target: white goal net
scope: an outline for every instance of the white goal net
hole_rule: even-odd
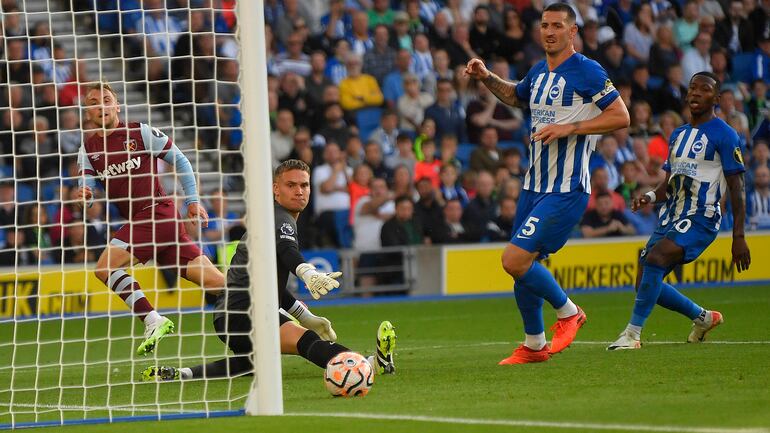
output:
[[[251,384],[248,380],[218,379],[161,383],[143,380],[142,373],[149,366],[163,365],[191,367],[228,355],[212,326],[211,309],[215,300],[190,280],[212,278],[211,269],[224,270],[245,227],[245,194],[242,119],[240,46],[234,1],[116,0],[3,0],[0,44],[0,266],[0,428],[121,420],[125,417],[155,419],[242,412]],[[147,357],[136,353],[145,338],[145,326],[139,318],[148,314],[145,304],[174,323],[176,331],[163,339]],[[96,89],[99,121],[86,105],[92,84],[108,82],[121,109],[115,135],[107,134],[108,103],[102,98],[108,91]],[[136,263],[95,273],[100,258],[117,264],[116,247],[148,263]],[[209,216],[208,228],[186,217],[195,190]],[[92,201],[86,207],[78,196],[79,182],[88,185],[89,174],[95,182]],[[157,210],[171,205],[159,198],[158,188],[164,189],[177,212]],[[192,248],[200,248],[212,267],[199,258],[190,260]],[[195,177],[191,179],[178,157],[184,154]],[[140,164],[157,164],[157,171],[140,169]],[[182,226],[189,233],[189,243],[182,235]],[[132,230],[125,229],[131,217]]]

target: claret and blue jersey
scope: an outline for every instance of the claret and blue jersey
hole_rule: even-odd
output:
[[[721,218],[720,200],[726,188],[725,176],[745,172],[738,135],[723,119],[715,118],[695,127],[687,124],[678,128],[671,134],[669,146],[669,157],[663,167],[670,175],[666,201],[660,212],[660,226],[667,226],[684,218],[694,216],[704,217],[708,224],[713,226],[714,230],[718,230]]]
[[[595,118],[619,96],[605,70],[596,62],[576,52],[551,72],[545,60],[536,64],[516,87],[517,98],[521,101],[528,101],[531,113],[531,134],[549,124],[566,124]],[[600,135],[570,135],[548,145],[532,140],[530,144],[530,164],[525,176],[523,189],[541,193],[562,193],[578,191],[590,194],[589,158],[596,146]]]

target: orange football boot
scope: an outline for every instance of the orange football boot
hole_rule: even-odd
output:
[[[578,313],[572,316],[566,318],[558,319],[556,323],[549,329],[554,331],[551,344],[550,354],[555,354],[560,352],[567,348],[573,341],[580,327],[582,327],[586,321],[586,315],[580,307],[578,307]]]
[[[550,357],[549,349],[547,344],[540,350],[534,350],[522,344],[514,350],[511,356],[500,361],[497,365],[502,365],[521,364],[541,362],[547,361]]]

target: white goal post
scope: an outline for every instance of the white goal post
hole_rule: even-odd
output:
[[[238,415],[283,415],[282,373],[278,327],[278,301],[264,16],[263,1],[238,0],[234,9],[226,9],[223,2],[191,2],[168,0],[5,0],[0,7],[0,144],[0,405],[0,429]],[[97,129],[88,124],[83,91],[98,82],[110,83],[119,101],[125,133],[149,131],[157,138],[169,137],[191,164],[201,202],[210,214],[217,234],[207,236],[205,230],[188,222],[182,178],[174,161],[160,162],[156,177],[176,204],[180,218],[167,217],[185,225],[193,240],[224,273],[241,231],[228,230],[244,223],[248,230],[253,376],[166,381],[143,381],[146,366],[193,367],[232,355],[212,326],[213,303],[196,284],[183,281],[186,262],[163,264],[157,247],[169,246],[167,241],[151,244],[156,251],[146,264],[128,264],[123,277],[141,290],[128,289],[116,279],[112,288],[95,276],[96,260],[124,224],[97,178],[96,207],[103,210],[68,214],[76,205],[77,165],[80,145]],[[145,340],[144,326],[131,309],[144,296],[159,314],[171,318],[177,327],[148,357],[137,355],[137,346]],[[119,167],[107,166],[106,138],[100,154],[106,165],[96,176],[132,176],[133,158]],[[174,44],[184,39],[191,49],[177,56]],[[92,229],[98,226],[105,239],[92,245]],[[125,139],[125,155],[135,150],[136,143]],[[162,158],[163,152],[145,145],[146,152]],[[192,69],[180,76],[179,64]],[[180,89],[190,94],[177,100]],[[134,121],[150,127],[129,126]]]

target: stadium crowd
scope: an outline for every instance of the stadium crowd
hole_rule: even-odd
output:
[[[265,0],[269,108],[273,164],[294,157],[311,165],[313,197],[299,224],[302,248],[330,247],[375,250],[385,246],[505,241],[510,238],[518,197],[528,165],[528,114],[525,109],[505,106],[484,87],[462,74],[467,61],[478,56],[499,76],[517,80],[545,56],[539,38],[539,18],[544,5],[542,0]],[[603,65],[631,113],[631,127],[603,136],[590,160],[592,192],[588,210],[573,236],[588,238],[652,233],[658,219],[654,208],[630,213],[629,202],[664,180],[669,136],[689,118],[684,99],[689,78],[699,70],[713,71],[723,83],[718,114],[737,131],[745,147],[748,230],[770,229],[770,102],[770,0],[593,0],[570,0],[577,13],[579,32],[575,45],[584,54]],[[72,158],[82,138],[77,108],[80,83],[88,81],[82,63],[53,43],[46,22],[26,29],[14,1],[4,0],[0,109],[3,181],[0,185],[0,226],[5,227],[5,253],[0,254],[0,264],[13,264],[13,246],[82,245],[85,231],[89,244],[82,248],[64,248],[66,261],[92,260],[109,235],[104,209],[87,208],[85,220],[74,205],[54,203],[68,198],[71,184],[55,182],[51,188],[31,188],[28,206],[18,207],[20,186],[29,180],[73,175]],[[102,1],[86,23],[114,36],[112,49],[142,66],[129,68],[131,78],[151,80],[144,90],[161,111],[173,103],[181,120],[200,128],[198,148],[238,149],[242,143],[238,99],[234,1],[172,0],[136,1]],[[228,211],[222,191],[210,193],[215,231],[200,238],[203,243],[223,238],[240,217]],[[241,160],[223,159],[222,171],[238,171]],[[724,212],[722,230],[731,230],[731,211]],[[93,6],[85,0],[74,5],[82,12]],[[36,264],[34,248],[25,259]],[[38,227],[50,220],[47,231]],[[16,225],[29,230],[8,230]]]

